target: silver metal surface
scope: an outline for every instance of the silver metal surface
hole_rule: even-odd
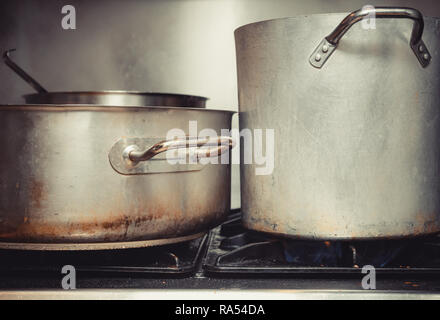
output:
[[[328,40],[324,38],[311,55],[309,59],[309,61],[313,66],[317,68],[321,68],[334,51],[336,50],[337,46],[332,44]]]
[[[162,138],[123,138],[116,142],[111,149],[109,153],[109,160],[112,167],[118,173],[126,175],[133,175],[155,173],[175,172],[194,171],[199,171],[203,169],[203,165],[197,162],[193,163],[184,163],[170,164],[167,160],[165,156],[159,158],[155,158],[150,161],[144,161],[135,163],[128,158],[130,152],[137,150],[148,148],[164,139]]]
[[[109,151],[118,140],[125,137],[150,137],[158,139],[166,136],[169,129],[178,128],[189,136],[189,121],[197,121],[198,131],[209,127],[219,134],[221,129],[230,129],[232,112],[189,108],[156,108],[96,106],[0,106],[0,144],[2,148],[0,155],[0,242],[31,243],[101,243],[151,240],[181,237],[205,231],[223,220],[230,207],[230,165],[207,164],[201,171],[125,176],[114,171],[108,160]]]
[[[234,144],[231,137],[224,137],[210,138],[191,138],[171,140],[144,138],[124,138],[115,143],[109,153],[109,160],[114,170],[121,174],[131,175],[132,174],[144,174],[170,172],[197,171],[202,169],[203,165],[199,163],[199,159],[215,156],[219,156],[228,151]],[[184,152],[184,158],[179,154],[178,149],[185,148]],[[175,162],[182,160],[181,163],[171,163],[167,160],[177,160]],[[170,155],[166,154],[158,155],[165,152],[171,152],[177,151]],[[195,147],[204,147],[202,148],[193,148]]]
[[[312,68],[307,60],[320,40],[338,25],[347,14],[325,14],[304,16],[260,22],[240,27],[235,33],[236,40],[241,128],[272,128],[275,133],[275,159],[273,175],[255,175],[256,164],[241,164],[241,195],[244,224],[251,229],[297,238],[316,239],[368,239],[410,237],[440,232],[440,109],[440,19],[425,17],[424,39],[432,54],[432,61],[423,69],[408,47],[413,22],[406,19],[376,19],[376,29],[364,30],[361,24],[355,24],[340,41],[337,51],[323,69]]]
[[[231,137],[219,136],[221,137],[189,137],[189,136],[181,139],[166,140],[159,142],[144,150],[131,150],[127,155],[127,159],[136,162],[147,161],[159,154],[163,152],[179,149],[186,149],[187,152],[195,147],[195,157],[198,159],[204,157],[209,157],[215,155],[222,155],[218,152],[222,152],[226,151],[220,146],[226,146],[228,151],[233,145],[233,141]],[[215,148],[206,149],[206,147],[215,147]],[[200,147],[205,147],[204,149]]]
[[[205,108],[207,98],[198,96],[166,93],[143,92],[127,91],[108,91],[62,92],[54,92],[30,94],[23,96],[27,104],[52,104],[56,105],[63,104],[89,104],[111,106],[157,106],[180,107]]]
[[[135,248],[158,246],[166,245],[180,242],[189,241],[203,236],[206,233],[202,232],[196,234],[182,237],[162,239],[120,242],[74,243],[26,243],[4,242],[0,242],[0,249],[15,250],[25,250],[48,251],[72,251],[95,250],[111,250]]]
[[[414,21],[414,23],[409,44],[423,68],[424,67],[428,66],[431,59],[431,56],[422,39],[422,37],[424,26],[423,15],[417,10],[412,8],[398,7],[366,7],[353,12],[346,16],[341,22],[320,44],[313,52],[309,60],[314,67],[321,68],[336,48],[344,34],[356,23],[365,18],[373,17],[376,18],[410,19]],[[325,50],[329,48],[331,50]]]
[[[59,300],[81,300],[85,299],[98,300],[158,300],[163,299],[180,300],[184,299],[209,300],[256,300],[260,299],[267,300],[317,300],[401,300],[440,300],[440,294],[427,292],[395,291],[367,290],[298,290],[272,289],[232,290],[228,289],[206,290],[186,289],[188,290],[176,289],[172,290],[156,289],[88,289],[64,290],[20,290],[0,291],[0,300],[50,300],[54,299]]]

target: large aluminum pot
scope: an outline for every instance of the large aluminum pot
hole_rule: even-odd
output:
[[[221,136],[221,129],[230,129],[232,112],[189,108],[85,106],[16,105],[12,106],[0,106],[0,197],[0,248],[29,249],[102,249],[136,247],[180,241],[196,236],[221,222],[230,209],[230,166],[226,164],[202,164],[199,159],[213,151],[222,153],[231,147],[231,139],[227,136]],[[190,135],[189,121],[197,121],[197,130],[212,128],[220,136],[209,138],[195,137],[166,141],[168,130],[175,128]],[[167,160],[166,150],[191,146],[195,157],[192,162],[174,164]]]
[[[440,19],[423,17],[417,10],[406,8],[368,8],[348,14],[320,14],[259,22],[244,26],[235,31],[236,43],[241,128],[273,128],[275,133],[275,161],[273,175],[255,175],[256,165],[242,164],[241,196],[244,224],[251,229],[297,238],[318,239],[366,239],[407,237],[440,232]],[[373,25],[373,21],[359,21],[374,14],[376,19],[374,29],[364,30]]]

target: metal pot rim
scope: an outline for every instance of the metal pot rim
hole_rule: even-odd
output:
[[[158,106],[119,106],[88,104],[16,104],[10,104],[6,105],[0,105],[0,111],[7,110],[30,111],[105,111],[120,111],[134,111],[157,110],[163,111],[167,110],[174,111],[180,111],[184,112],[187,111],[210,112],[217,112],[234,114],[238,112],[236,111],[219,109],[212,109],[192,107],[186,107],[184,108],[180,107]]]
[[[286,20],[293,20],[302,19],[310,17],[317,17],[322,16],[320,17],[329,16],[336,16],[334,17],[341,16],[339,17],[350,14],[350,12],[340,12],[338,13],[319,13],[309,14],[299,15],[288,17],[269,19],[265,20],[257,21],[243,25],[235,29],[234,32],[235,33],[241,30],[251,26],[275,22]],[[426,21],[427,20],[440,20],[440,17],[427,16],[423,15],[423,19]]]
[[[36,93],[26,94],[22,96],[25,97],[45,96],[56,95],[74,94],[79,95],[100,95],[123,94],[132,95],[153,96],[160,96],[179,97],[183,97],[201,100],[207,101],[209,98],[201,96],[193,95],[172,93],[152,92],[135,91],[115,90],[99,90],[97,91],[53,91],[45,93]]]

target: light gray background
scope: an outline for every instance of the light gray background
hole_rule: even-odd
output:
[[[315,0],[163,0],[127,0],[123,1],[109,0],[82,1],[78,0],[0,0],[0,49],[18,48],[13,58],[50,91],[78,90],[93,90],[116,89],[183,93],[201,95],[209,97],[208,107],[232,110],[237,110],[237,98],[235,52],[233,31],[240,25],[262,20],[305,14],[354,11],[364,5],[413,6],[428,16],[440,16],[440,1],[433,0],[403,1]],[[0,104],[22,103],[21,95],[33,91],[2,64],[0,64]],[[61,7],[68,4],[76,8],[77,30],[66,30],[61,29]],[[239,207],[239,188],[238,165],[233,167],[232,207]]]

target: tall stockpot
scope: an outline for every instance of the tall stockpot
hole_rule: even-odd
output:
[[[0,248],[54,250],[104,249],[138,247],[186,240],[196,237],[222,221],[230,208],[230,165],[222,161],[218,164],[202,162],[203,158],[218,154],[225,156],[232,145],[230,136],[221,136],[221,129],[230,129],[232,112],[180,107],[137,107],[78,105],[10,105],[0,107],[0,144],[2,148],[0,155]],[[197,126],[197,134],[208,127],[215,135],[195,137],[190,125]],[[180,130],[183,136],[171,139],[167,135],[171,129]]]
[[[409,8],[382,8],[365,8],[348,14],[321,14],[258,22],[241,27],[235,31],[238,75],[240,122],[241,129],[274,129],[275,136],[273,173],[269,175],[256,175],[256,164],[244,164],[242,150],[241,181],[241,198],[244,224],[251,229],[297,238],[318,239],[366,239],[407,237],[440,232],[440,19],[424,17],[417,10]],[[377,19],[365,21],[364,17]]]

